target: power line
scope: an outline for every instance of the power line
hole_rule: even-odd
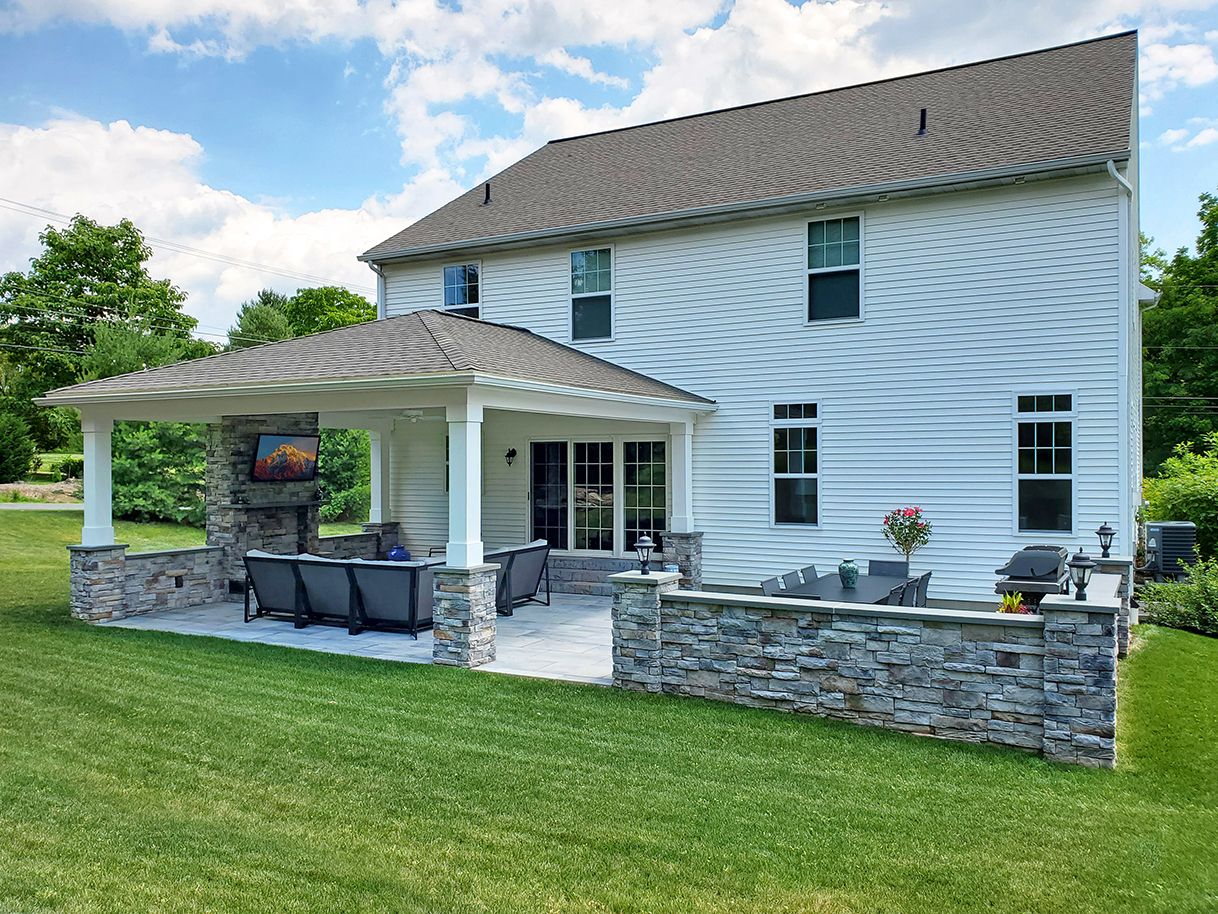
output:
[[[275,275],[304,282],[343,287],[355,292],[376,294],[371,287],[358,286],[324,277],[225,255],[173,241],[143,235],[145,243],[171,251],[210,260],[241,268]],[[65,224],[71,224],[71,217],[51,210],[0,196],[0,207],[26,215],[49,219]]]
[[[62,309],[46,308],[7,302],[3,306],[33,313],[60,315],[88,318],[93,316],[85,312]],[[226,331],[220,331],[210,332],[198,329],[197,324],[194,330],[205,336],[226,336],[229,340],[262,344],[276,341],[255,338],[239,335],[231,335]],[[186,328],[146,322],[142,326],[155,330],[166,332],[189,332]],[[118,321],[112,318],[106,318],[101,321],[119,325]],[[64,302],[68,299],[59,299]],[[37,295],[42,293],[32,293]],[[42,296],[47,298],[51,296]]]
[[[87,355],[85,351],[17,344],[0,342],[0,348],[6,349],[25,350],[65,354],[82,355]]]

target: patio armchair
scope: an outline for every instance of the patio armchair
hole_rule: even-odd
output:
[[[781,595],[780,581],[778,577],[772,577],[762,581],[760,586],[763,595],[768,596]]]
[[[551,596],[548,562],[550,547],[546,540],[540,539],[523,546],[502,548],[485,554],[484,561],[500,565],[496,578],[496,610],[499,615],[512,616],[515,606],[528,602],[550,606]],[[538,597],[544,576],[545,599]]]
[[[919,576],[916,580],[916,595],[915,606],[924,607],[927,605],[927,596],[929,581],[933,572],[929,571]]]
[[[909,565],[908,561],[891,560],[869,560],[868,565],[868,575],[884,575],[900,577],[909,577]]]
[[[417,640],[418,632],[432,627],[434,576],[435,563],[374,561],[358,559],[349,563],[348,569],[355,586],[357,612],[361,628],[403,632],[411,635]]]
[[[246,573],[244,592],[244,621],[248,623],[259,617],[291,618],[298,629],[305,626],[303,586],[295,570],[296,556],[281,556],[255,550],[243,556]],[[251,607],[251,593],[255,601]]]

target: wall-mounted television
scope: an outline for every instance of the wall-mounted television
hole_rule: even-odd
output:
[[[251,470],[251,480],[261,482],[282,482],[311,481],[316,478],[319,435],[297,435],[259,434]]]

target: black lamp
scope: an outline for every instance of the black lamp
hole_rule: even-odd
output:
[[[1096,531],[1101,547],[1101,558],[1110,558],[1110,550],[1114,536],[1116,531],[1105,521]]]
[[[1086,599],[1085,589],[1090,580],[1092,573],[1098,565],[1080,550],[1070,560],[1067,564],[1071,579],[1074,583],[1076,592],[1075,599],[1081,601]]]
[[[511,466],[517,456],[517,450],[514,448],[510,448],[504,455],[507,466]]]
[[[644,575],[650,575],[650,562],[651,554],[654,548],[654,542],[646,535],[642,535],[636,543],[634,547],[638,555],[640,562],[640,573]]]

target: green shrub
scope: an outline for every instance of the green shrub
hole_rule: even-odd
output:
[[[1218,555],[1218,434],[1206,435],[1201,452],[1196,451],[1191,444],[1178,446],[1174,455],[1165,460],[1157,476],[1144,480],[1144,494],[1148,503],[1147,520],[1180,520],[1193,522],[1197,529],[1197,545],[1202,555],[1209,557]]]
[[[24,420],[17,416],[9,413],[0,413],[0,483],[18,482],[24,479],[34,468],[36,445]]]
[[[1218,559],[1199,558],[1197,564],[1193,566],[1187,579],[1180,581],[1147,584],[1139,590],[1142,620],[1165,626],[1218,636]]]
[[[74,457],[66,457],[56,465],[56,469],[61,480],[66,480],[79,479],[83,477],[84,462],[82,458]]]
[[[201,526],[205,519],[204,492],[204,474],[206,459],[205,427],[181,423],[155,422],[117,422],[115,426],[113,440],[113,510],[116,517],[145,521],[163,520]]]
[[[320,509],[320,517],[323,522],[330,523],[342,521],[363,522],[368,521],[371,491],[370,485],[364,484],[351,489],[330,494],[329,500],[323,503]]]

